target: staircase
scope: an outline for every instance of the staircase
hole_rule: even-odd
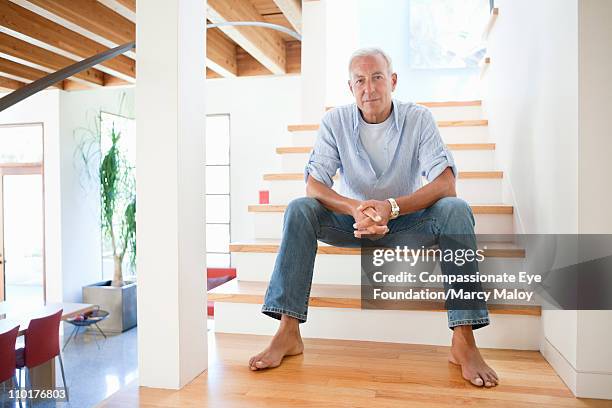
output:
[[[262,175],[270,190],[270,201],[274,204],[250,205],[246,208],[255,217],[254,239],[249,242],[235,242],[230,245],[233,265],[237,270],[237,279],[209,291],[209,300],[215,301],[215,330],[221,332],[272,335],[276,330],[278,322],[261,314],[260,309],[280,243],[284,210],[290,200],[306,195],[303,170],[316,137],[317,124],[288,125],[288,143],[275,149],[281,160],[280,172]],[[308,337],[447,345],[451,336],[445,311],[403,310],[360,310],[360,249],[340,248],[320,243],[315,265],[308,320],[301,328],[302,335]],[[489,139],[488,122],[484,117],[480,101],[420,103],[431,109],[437,121],[442,137],[452,151],[460,171],[457,183],[457,194],[471,205],[476,221],[476,234],[512,234],[514,230],[514,206],[502,203],[503,173],[495,170],[495,143]],[[476,332],[479,345],[485,347],[532,350],[539,350],[541,307],[530,305],[489,305],[491,325]],[[486,262],[482,264],[481,272],[493,271],[511,263],[519,267],[525,263],[525,251],[512,242],[479,242],[479,247],[485,248]]]

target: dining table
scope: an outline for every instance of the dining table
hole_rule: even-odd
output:
[[[0,333],[5,332],[19,325],[18,337],[26,335],[30,320],[37,318],[47,316],[62,310],[62,320],[66,320],[81,314],[94,310],[97,306],[93,304],[58,302],[51,302],[44,304],[35,302],[26,304],[19,302],[4,301],[0,303]],[[30,370],[30,380],[32,389],[45,390],[50,390],[56,388],[55,361],[55,357],[47,362],[35,367]]]

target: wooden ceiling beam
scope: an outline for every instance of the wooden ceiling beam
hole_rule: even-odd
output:
[[[128,85],[129,86],[134,85],[132,82],[126,81],[120,78],[104,73],[104,86],[124,86]]]
[[[206,70],[206,78],[209,79],[222,78],[222,76],[218,74],[214,71],[207,67]]]
[[[101,4],[117,13],[131,21],[131,22],[136,23],[135,0],[131,1],[123,0],[96,0]]]
[[[282,12],[291,25],[295,30],[297,32],[301,34],[302,16],[302,7],[301,0],[273,0],[274,2]]]
[[[0,0],[0,25],[6,28],[81,58],[87,58],[107,50],[108,48],[86,37],[76,33],[31,11],[17,5],[7,0]],[[122,55],[103,62],[101,65],[112,71],[110,73],[122,76],[126,79],[135,79],[135,61]]]
[[[286,74],[286,56],[284,43],[282,39],[275,31],[266,28],[258,27],[242,26],[236,27],[226,26],[220,28],[227,36],[244,49],[270,71],[275,74]],[[257,11],[250,1],[240,0],[208,0],[207,5],[207,18],[214,23],[241,21],[258,21],[265,22],[263,18]]]
[[[262,65],[243,49],[237,46],[238,76],[248,76],[271,75],[272,73]],[[287,57],[286,68],[286,74],[293,74],[301,72],[301,42],[296,40],[297,41],[288,41],[286,44],[286,53]]]
[[[238,70],[236,56],[236,45],[217,28],[207,29],[206,38],[206,63],[209,68],[223,77],[236,77],[238,74]]]
[[[12,79],[0,76],[0,87],[1,89],[10,90],[16,90],[26,85],[25,83]]]
[[[73,64],[75,61],[24,41],[0,32],[0,53],[2,53],[24,61],[56,71]],[[73,76],[77,79],[96,85],[104,86],[104,78],[102,72],[93,68],[89,68]]]
[[[0,57],[0,75],[4,75],[23,82],[31,82],[41,78],[49,74],[48,72],[34,68]],[[64,85],[63,81],[53,85],[53,87],[63,89]]]
[[[112,42],[116,45],[121,45],[130,42],[135,41],[135,24],[126,18],[117,13],[95,0],[28,0],[28,2],[37,6],[53,14],[77,25]]]
[[[135,13],[136,13],[136,0],[116,0],[117,2],[118,3],[125,7],[129,10]]]

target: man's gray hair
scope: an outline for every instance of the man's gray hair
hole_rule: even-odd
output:
[[[390,56],[381,49],[377,47],[365,47],[357,50],[352,54],[350,58],[348,67],[349,73],[349,80],[352,76],[352,66],[354,59],[359,58],[357,57],[372,56],[381,55],[385,60],[387,64],[388,70],[388,74],[393,74],[392,61]]]

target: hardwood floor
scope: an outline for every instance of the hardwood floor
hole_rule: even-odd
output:
[[[346,407],[420,407],[424,408],[462,406],[507,408],[570,407],[612,407],[612,401],[576,399],[538,352],[486,349],[482,351],[484,357],[500,376],[501,384],[493,389],[479,389],[462,380],[459,368],[447,362],[448,347],[317,339],[305,339],[305,354],[287,358],[279,368],[253,373],[247,367],[248,358],[267,345],[270,337],[249,335],[211,334],[209,336],[209,370],[179,391],[139,388],[136,381],[102,403],[99,407],[221,407],[225,408],[236,407],[323,407],[327,408]]]

